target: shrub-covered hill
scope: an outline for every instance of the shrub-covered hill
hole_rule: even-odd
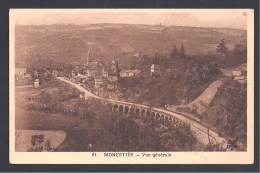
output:
[[[219,90],[210,104],[207,111],[203,117],[203,121],[209,124],[211,128],[215,129],[217,131],[228,140],[236,140],[242,142],[244,146],[246,146],[247,132],[247,89],[246,84],[242,84],[236,81],[232,80],[227,80],[219,89]]]

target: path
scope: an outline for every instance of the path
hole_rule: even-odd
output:
[[[193,116],[189,114],[196,111],[196,114],[201,115],[206,111],[209,105],[213,99],[218,90],[219,87],[224,83],[223,80],[220,79],[213,82],[213,83],[209,85],[207,89],[204,90],[204,91],[197,99],[190,103],[185,105],[171,105],[167,106],[167,109],[174,112],[175,111],[184,112],[190,116]],[[198,120],[196,117],[190,117],[192,118]]]

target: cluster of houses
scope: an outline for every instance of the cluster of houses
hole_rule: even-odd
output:
[[[73,65],[73,68],[71,73],[70,80],[77,83],[81,83],[88,87],[101,88],[111,90],[117,89],[119,79],[121,78],[134,77],[140,77],[141,71],[136,69],[134,70],[122,70],[119,68],[118,61],[113,60],[108,67],[107,67],[100,63],[96,61],[81,65]]]
[[[39,87],[41,84],[41,77],[59,76],[63,76],[63,67],[60,65],[53,65],[52,67],[48,66],[44,67],[43,66],[39,66],[29,67],[28,65],[24,65],[16,64],[15,71],[15,78],[17,83],[28,83],[33,84],[34,87]]]
[[[17,81],[24,80],[30,80],[33,84],[34,87],[39,87],[42,82],[42,77],[46,78],[50,76],[58,77],[59,76],[63,76],[68,78],[72,81],[76,83],[80,83],[87,87],[94,88],[101,88],[111,90],[115,90],[118,86],[118,82],[120,78],[124,78],[141,77],[141,70],[137,69],[129,70],[131,69],[120,69],[119,66],[118,61],[113,60],[109,65],[105,65],[97,61],[93,61],[93,59],[90,63],[88,58],[86,64],[79,63],[77,62],[71,63],[68,68],[66,65],[56,64],[49,66],[37,66],[31,67],[28,73],[28,67],[24,66],[16,66],[15,73],[16,79]],[[151,64],[151,76],[159,72],[160,68],[158,64]]]

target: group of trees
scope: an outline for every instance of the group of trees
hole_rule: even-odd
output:
[[[182,44],[179,50],[175,44],[173,47],[173,49],[170,54],[170,56],[172,59],[179,58],[183,58],[187,57],[186,53],[185,48]],[[218,45],[217,45],[215,50],[216,54],[220,54],[224,55],[228,53],[229,52],[229,48],[226,45],[226,40],[224,39],[222,39]],[[246,47],[239,43],[235,44],[233,51],[235,53],[240,53],[246,51]]]
[[[41,152],[46,151],[51,152],[49,151],[54,151],[54,148],[51,147],[51,143],[50,140],[45,140],[44,135],[42,134],[35,134],[37,135],[32,135],[31,140],[31,144],[30,148],[27,149],[28,152]]]
[[[122,92],[126,100],[127,99],[134,99],[136,102],[141,103],[147,102],[161,107],[164,103],[171,104],[178,104],[182,103],[182,100],[191,101],[201,94],[211,82],[215,80],[220,73],[219,72],[218,68],[230,68],[246,62],[246,47],[241,44],[236,44],[233,51],[230,51],[226,44],[226,40],[222,39],[216,47],[216,50],[214,54],[197,56],[186,55],[185,47],[182,44],[179,49],[175,44],[169,56],[164,56],[156,52],[154,58],[146,56],[136,64],[135,62],[135,68],[139,68],[143,71],[139,80],[125,79],[119,82],[120,87],[123,88]],[[151,76],[151,64],[158,64],[159,69],[156,75]]]
[[[162,121],[156,120],[151,117],[140,117],[140,115],[135,115],[135,113],[130,111],[127,117],[123,115],[115,116],[116,118],[103,117],[107,120],[102,120],[107,124],[109,120],[114,120],[108,124],[111,124],[104,126],[109,129],[105,130],[112,135],[111,139],[117,138],[116,139],[113,144],[115,145],[116,151],[122,150],[133,151],[187,151],[202,150],[204,146],[200,145],[188,126],[185,126],[181,128],[176,128],[169,123]]]
[[[225,39],[222,39],[218,45],[217,45],[216,49],[216,53],[219,53],[223,55],[227,54],[229,51],[229,49],[226,45],[226,43]],[[246,51],[246,46],[241,45],[243,44],[238,43],[236,44],[235,45],[233,51],[233,53],[238,54]]]
[[[172,59],[179,58],[185,58],[186,56],[186,54],[185,49],[183,45],[182,44],[179,50],[176,46],[175,44],[173,47],[173,49],[170,54],[170,56]]]
[[[61,103],[68,100],[79,97],[79,92],[75,91],[77,90],[65,91],[60,90],[51,92],[43,91],[38,95],[31,98],[29,98],[27,99],[32,101],[27,102],[27,108],[30,110],[41,110],[47,112],[54,111],[58,109],[58,103]]]
[[[140,78],[126,78],[119,81],[119,85],[122,89],[122,93],[124,98],[130,100],[134,100],[134,102],[141,103],[150,104],[154,106],[160,106],[164,107],[165,104],[181,104],[183,100],[191,101],[201,94],[204,90],[219,74],[217,67],[212,61],[194,57],[195,58],[179,58],[172,61],[172,59],[164,57],[159,59],[160,72],[155,75],[151,76],[150,67],[146,67],[146,63],[143,63],[143,69],[142,74]]]
[[[179,50],[176,46],[175,44],[173,47],[173,50],[171,51],[170,56],[172,59],[179,58],[185,58],[186,56],[186,54],[185,49],[183,45],[182,44]],[[217,54],[221,54],[223,55],[228,53],[229,49],[226,45],[226,40],[224,39],[223,38],[217,46],[216,45],[216,50],[215,50]],[[235,44],[233,51],[234,52],[236,53],[240,53],[246,50],[246,48],[239,43],[237,44]]]
[[[217,44],[216,51],[218,53],[227,53],[228,49],[226,46],[225,39],[222,39],[218,45]]]

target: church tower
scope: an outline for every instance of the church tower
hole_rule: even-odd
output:
[[[88,49],[87,58],[87,66],[91,65],[90,64],[91,50],[91,48]]]

